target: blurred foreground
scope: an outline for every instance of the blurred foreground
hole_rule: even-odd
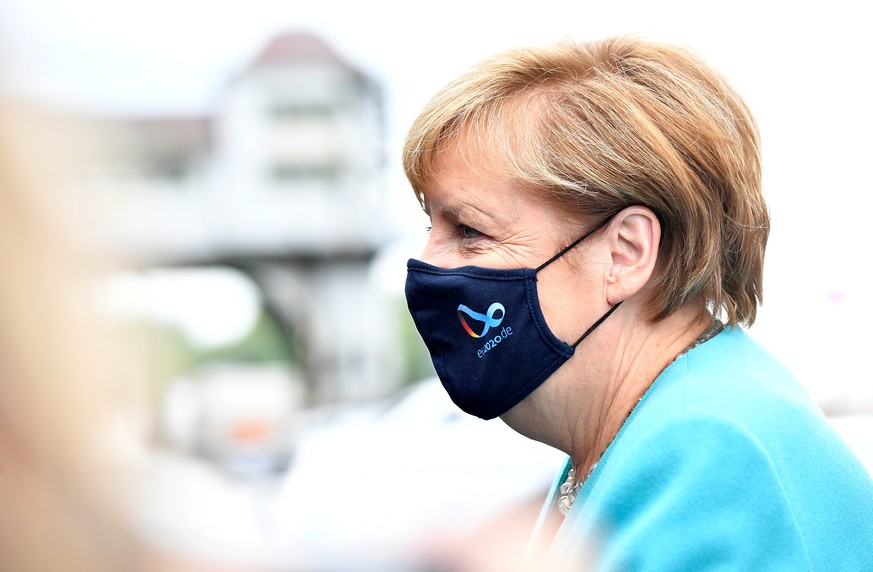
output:
[[[276,472],[258,468],[243,470],[230,459],[224,464],[210,463],[166,450],[143,451],[139,457],[139,478],[130,496],[138,522],[151,542],[163,550],[189,558],[274,569],[326,571],[423,570],[459,550],[467,539],[511,518],[527,531],[532,527],[540,503],[564,456],[517,434],[501,423],[485,423],[457,411],[436,379],[424,380],[390,400],[311,412],[295,438],[288,470]]]

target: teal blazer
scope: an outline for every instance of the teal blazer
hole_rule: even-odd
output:
[[[710,570],[741,571],[873,570],[873,480],[829,424],[808,394],[783,366],[739,328],[727,328],[716,337],[678,358],[653,383],[602,457],[554,537],[547,538],[547,518],[560,518],[556,510],[557,490],[567,474],[568,463],[550,491],[532,540],[533,549],[546,548],[550,562],[575,562],[574,569],[587,570],[583,562],[595,562],[594,569],[613,571],[687,571]]]

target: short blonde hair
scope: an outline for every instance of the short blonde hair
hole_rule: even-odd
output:
[[[685,304],[704,303],[732,324],[753,324],[762,295],[763,258],[770,227],[768,209],[762,195],[760,149],[757,126],[747,106],[729,84],[687,49],[626,37],[588,43],[561,43],[551,47],[509,50],[479,64],[437,93],[412,125],[403,152],[404,169],[419,199],[436,174],[438,155],[454,142],[472,168],[495,169],[580,217],[595,221],[633,205],[645,205],[657,215],[662,229],[659,258],[647,308],[653,321],[662,319]]]

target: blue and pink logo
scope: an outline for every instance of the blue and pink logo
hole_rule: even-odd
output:
[[[463,304],[459,305],[457,312],[459,320],[466,331],[472,338],[480,338],[486,335],[490,328],[496,328],[501,324],[505,316],[505,310],[503,305],[497,301],[490,305],[490,306],[485,314],[478,313]],[[478,334],[472,329],[465,318],[465,315],[474,320],[484,323],[484,329]],[[499,316],[495,316],[499,311]]]

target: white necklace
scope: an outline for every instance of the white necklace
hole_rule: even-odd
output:
[[[567,515],[579,493],[584,483],[596,467],[597,463],[594,463],[590,468],[588,476],[584,479],[580,479],[578,482],[574,483],[575,473],[574,468],[569,468],[566,479],[559,489],[560,495],[558,501],[558,510],[563,516]]]
[[[598,465],[596,461],[589,469],[587,474],[584,479],[580,479],[575,482],[575,470],[571,467],[568,471],[567,476],[563,484],[559,487],[558,510],[563,516],[567,515],[583,486]],[[677,358],[685,354],[714,337],[724,329],[724,323],[714,317],[709,327],[678,355]],[[628,413],[629,417],[633,410]]]

